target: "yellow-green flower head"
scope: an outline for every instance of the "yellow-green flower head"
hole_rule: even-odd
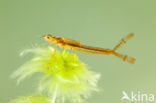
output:
[[[56,51],[51,47],[47,48],[37,48],[24,51],[25,52],[32,52],[35,54],[33,58],[16,71],[13,75],[13,77],[18,78],[18,83],[27,77],[28,77],[37,72],[39,72],[43,73],[43,76],[41,77],[41,81],[40,81],[38,90],[42,93],[47,93],[50,98],[55,98],[59,103],[63,103],[64,101],[71,102],[79,103],[93,91],[97,91],[97,82],[100,76],[99,74],[89,70],[85,64],[79,60],[76,54],[70,54],[64,50],[63,52]]]

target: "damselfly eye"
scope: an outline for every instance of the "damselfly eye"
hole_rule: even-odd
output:
[[[48,37],[47,35],[47,39],[50,39],[49,35]]]

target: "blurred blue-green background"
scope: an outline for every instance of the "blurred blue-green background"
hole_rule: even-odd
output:
[[[127,101],[121,101],[122,91],[126,91],[128,94],[132,91],[150,94],[151,93],[156,95],[156,29],[156,0],[0,0],[0,103],[5,103],[19,96],[23,96],[28,94],[32,92],[35,88],[35,84],[33,83],[37,83],[36,75],[24,81],[20,85],[16,86],[16,81],[10,78],[11,73],[28,60],[31,56],[19,57],[19,53],[24,49],[31,48],[36,44],[42,45],[44,42],[40,37],[44,34],[52,33],[58,36],[66,37],[81,41],[85,44],[88,45],[107,48],[113,48],[118,41],[123,37],[132,31],[136,34],[134,38],[129,41],[123,46],[119,50],[120,53],[124,53],[137,58],[136,64],[132,65],[122,61],[114,56],[100,55],[94,55],[82,53],[78,53],[81,60],[88,64],[89,68],[96,72],[100,72],[102,76],[99,82],[99,86],[102,90],[98,93],[93,93],[91,97],[88,99],[88,103],[116,103],[129,102]]]

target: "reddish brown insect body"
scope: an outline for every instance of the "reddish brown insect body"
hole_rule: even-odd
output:
[[[128,40],[135,35],[133,34],[135,33],[131,33],[129,34],[125,37],[121,39],[117,45],[112,49],[108,49],[96,47],[88,46],[82,44],[81,42],[67,38],[61,37],[57,37],[50,34],[46,35],[43,36],[45,41],[47,41],[52,44],[54,43],[58,44],[61,48],[69,49],[75,51],[86,52],[84,53],[99,54],[114,55],[125,61],[130,62],[128,63],[134,64],[135,62],[135,58],[122,54],[120,54],[116,52],[115,51]]]

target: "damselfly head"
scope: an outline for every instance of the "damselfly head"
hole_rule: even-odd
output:
[[[46,34],[48,35],[43,35],[44,40],[50,42],[48,43],[52,43],[56,41],[56,37],[50,34]]]

